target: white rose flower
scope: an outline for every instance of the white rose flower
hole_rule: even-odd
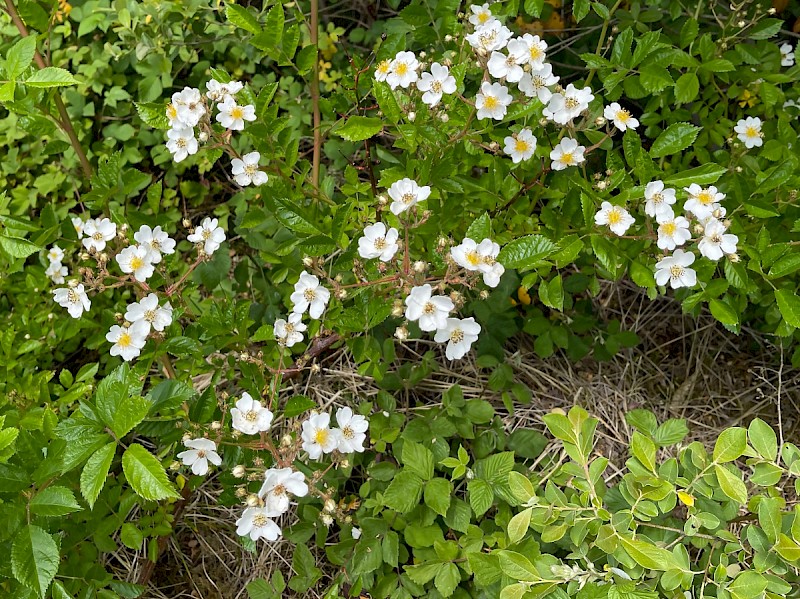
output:
[[[489,8],[489,4],[487,3],[481,5],[474,4],[470,6],[470,10],[469,21],[473,26],[481,26],[495,19]]]
[[[491,52],[503,49],[513,34],[510,29],[501,24],[497,19],[492,19],[477,27],[473,33],[464,36],[468,43],[477,51],[481,53],[490,54]]]
[[[161,226],[156,226],[154,229],[147,225],[142,225],[138,231],[134,235],[134,239],[143,247],[147,250],[149,259],[154,264],[160,263],[162,259],[162,254],[171,255],[175,252],[176,241],[169,237],[168,233],[162,230]]]
[[[391,260],[399,248],[398,240],[399,234],[397,229],[393,227],[387,230],[386,226],[383,222],[379,222],[365,227],[363,235],[358,242],[358,251],[360,256],[365,259],[371,259],[378,258],[385,263]]]
[[[293,312],[302,314],[308,310],[310,318],[319,319],[323,312],[330,298],[330,291],[320,284],[318,277],[307,272],[303,271],[294,287],[294,292],[290,295],[290,300],[293,304]]]
[[[759,147],[763,145],[763,140],[762,123],[759,117],[747,117],[747,118],[739,120],[734,128],[739,140],[744,144],[747,149],[755,147]]]
[[[432,296],[432,288],[430,284],[414,287],[405,299],[406,306],[405,317],[410,321],[417,321],[421,331],[433,331],[446,326],[446,321],[449,314],[455,307],[453,301],[447,296]]]
[[[110,348],[110,356],[119,356],[125,361],[130,361],[139,356],[146,342],[146,339],[149,332],[149,327],[145,321],[139,321],[126,326],[112,325],[106,336],[106,340],[114,345]]]
[[[569,138],[563,138],[553,149],[550,153],[550,157],[552,161],[551,168],[556,171],[565,169],[571,166],[575,166],[585,161],[584,152],[586,147],[579,145],[576,140]]]
[[[386,77],[386,81],[392,90],[398,87],[407,88],[418,79],[418,75],[417,71],[420,65],[416,57],[413,52],[401,51],[395,56],[390,65],[390,70]]]
[[[385,82],[388,76],[391,71],[391,65],[392,61],[388,59],[384,59],[377,64],[374,74],[375,81]]]
[[[794,65],[795,59],[795,54],[790,43],[783,43],[779,48],[780,53],[781,57],[781,66],[790,67]]]
[[[546,50],[549,45],[537,35],[525,34],[521,38],[527,47],[527,51],[524,57],[524,63],[529,64],[532,70],[539,70],[544,66],[546,57]]]
[[[243,155],[241,159],[235,158],[231,160],[232,168],[232,174],[236,183],[243,187],[250,185],[251,183],[255,185],[262,185],[268,181],[268,175],[259,169],[260,153],[256,151]]]
[[[214,218],[206,217],[193,233],[187,236],[187,240],[193,243],[202,243],[204,253],[210,256],[219,248],[226,238],[224,230],[218,226],[218,219]]]
[[[287,319],[277,319],[274,323],[273,327],[274,335],[277,341],[287,347],[293,347],[296,343],[300,343],[304,340],[303,332],[307,330],[307,326],[301,321],[302,315],[299,313],[293,312],[289,314]]]
[[[240,131],[244,129],[244,121],[256,121],[255,107],[252,105],[239,106],[232,96],[227,96],[222,103],[217,104],[218,113],[215,120],[220,123],[224,128],[234,131]]]
[[[674,250],[677,246],[681,246],[691,238],[690,225],[689,221],[682,216],[675,217],[671,209],[669,209],[669,213],[661,212],[657,215],[657,222],[659,223],[657,245],[661,250]]]
[[[84,311],[89,311],[91,307],[91,303],[85,291],[83,284],[74,284],[75,282],[71,281],[69,286],[65,288],[60,288],[53,291],[54,301],[63,307],[67,309],[69,314],[74,318],[79,318]]]
[[[631,115],[629,111],[623,108],[616,102],[614,102],[604,108],[604,117],[608,120],[614,123],[615,127],[621,131],[625,131],[627,129],[636,129],[639,125],[639,121],[633,117]]]
[[[656,268],[655,279],[658,285],[666,285],[668,281],[673,289],[683,287],[692,287],[696,285],[696,272],[688,267],[694,262],[695,258],[693,253],[677,249],[672,255],[663,259],[657,263]]]
[[[236,520],[237,532],[238,536],[247,536],[253,541],[257,541],[262,538],[268,541],[276,541],[282,534],[280,527],[271,519],[280,515],[271,511],[265,507],[248,507],[244,511],[241,517]]]
[[[594,96],[589,88],[576,89],[573,84],[569,84],[563,92],[552,94],[547,105],[543,111],[543,116],[553,121],[558,124],[565,125],[583,112],[588,109],[590,103],[594,98]]]
[[[270,468],[265,473],[265,479],[258,494],[265,502],[267,508],[279,514],[285,513],[290,507],[289,494],[298,497],[303,497],[308,494],[309,488],[302,473],[288,468]]]
[[[241,397],[236,403],[235,407],[231,409],[232,424],[233,428],[245,434],[252,435],[268,431],[270,428],[273,418],[272,412],[261,404],[258,400],[253,399],[249,393],[244,392]]]
[[[53,283],[58,284],[64,284],[65,278],[68,274],[68,269],[59,262],[50,262],[48,267],[45,271],[46,276],[50,278]]]
[[[207,475],[209,468],[209,462],[216,466],[221,465],[222,461],[220,456],[216,451],[217,447],[213,441],[203,438],[185,440],[184,445],[190,449],[177,454],[177,458],[181,460],[184,465],[191,466],[192,473],[196,475]]]
[[[388,194],[393,201],[390,206],[390,210],[393,214],[398,215],[419,203],[428,199],[432,189],[428,186],[419,186],[417,182],[409,178],[404,178],[392,184],[388,190]]]
[[[725,194],[719,192],[715,186],[710,186],[707,188],[702,188],[697,184],[692,183],[689,187],[683,189],[688,193],[689,197],[684,206],[684,210],[693,214],[700,220],[704,220],[712,216],[714,211],[714,204],[720,202],[726,197]]]
[[[625,208],[613,205],[607,201],[601,203],[601,209],[595,214],[595,223],[598,225],[607,225],[612,232],[621,237],[635,221]]]
[[[416,84],[418,90],[424,92],[422,96],[422,101],[431,107],[437,105],[441,100],[443,94],[453,94],[456,90],[456,82],[455,77],[450,74],[448,67],[442,65],[435,61],[431,66],[430,73],[424,71]]]
[[[176,120],[188,128],[192,128],[196,126],[206,111],[200,91],[195,88],[185,87],[181,92],[177,92],[172,95],[172,105],[176,112]]]
[[[645,213],[649,216],[658,218],[661,215],[673,215],[673,210],[670,206],[676,203],[676,190],[669,188],[665,188],[664,182],[660,180],[656,180],[647,184],[645,188],[644,195],[646,200],[645,209]]]
[[[64,252],[56,243],[47,251],[47,257],[50,263],[61,263],[64,257]]]
[[[227,83],[222,83],[216,80],[212,79],[206,83],[207,90],[206,97],[213,102],[221,102],[228,98],[233,96],[244,88],[244,84],[238,81],[231,81]]]
[[[487,64],[487,67],[491,76],[500,79],[504,78],[509,82],[518,82],[522,77],[524,72],[522,66],[527,60],[529,53],[528,45],[523,40],[515,39],[508,42],[506,49],[507,54],[497,51],[493,51]]]
[[[735,254],[739,237],[733,234],[725,233],[726,229],[723,223],[716,219],[712,218],[705,225],[702,239],[698,243],[698,248],[701,254],[708,259],[716,261],[723,257],[724,254]]]
[[[155,331],[161,332],[171,325],[173,308],[169,302],[166,302],[164,306],[159,306],[159,298],[155,293],[151,293],[137,302],[129,304],[124,315],[125,320],[132,323],[145,322],[149,334],[151,326]]]
[[[471,345],[477,340],[482,327],[472,317],[464,319],[452,318],[447,318],[445,324],[437,330],[434,337],[435,341],[440,343],[447,342],[447,346],[445,352],[447,358],[451,360],[462,359],[470,349]]]
[[[101,219],[89,219],[84,223],[83,232],[85,236],[82,240],[83,245],[88,251],[93,249],[101,253],[106,247],[107,242],[112,240],[116,236],[117,230],[116,224],[106,218]]]
[[[477,109],[477,117],[479,120],[489,118],[497,120],[502,120],[505,116],[507,112],[507,108],[513,100],[512,96],[508,93],[508,89],[499,83],[491,83],[484,81],[481,86],[480,91],[476,96],[475,105]]]
[[[338,436],[338,444],[337,448],[340,453],[347,454],[364,451],[364,443],[366,439],[366,433],[369,425],[367,419],[363,416],[354,414],[350,407],[342,407],[337,410],[336,419],[340,432]]]
[[[550,87],[556,84],[560,79],[560,77],[553,75],[552,67],[549,63],[545,63],[539,68],[525,73],[518,84],[519,90],[523,92],[527,97],[537,97],[541,102],[545,104],[549,102],[553,94]]]
[[[71,217],[71,221],[74,228],[76,232],[78,240],[81,240],[83,237],[84,226],[84,222],[82,218],[78,216],[74,216],[76,217]]]
[[[136,281],[143,282],[153,275],[155,268],[150,259],[150,254],[144,246],[137,245],[127,247],[117,254],[115,258],[122,272],[128,274],[132,274]]]
[[[533,135],[530,129],[524,128],[515,134],[504,138],[504,152],[509,155],[514,163],[518,163],[524,160],[527,160],[534,156],[537,144],[537,139]]]
[[[308,453],[310,459],[317,460],[324,454],[332,453],[338,447],[338,434],[330,429],[330,415],[315,413],[302,423],[302,431],[301,435],[302,443],[302,449]]]
[[[173,160],[177,163],[181,162],[189,156],[197,153],[198,149],[198,142],[194,135],[194,131],[191,127],[177,126],[167,131],[168,140],[166,146],[169,151],[173,154]]]

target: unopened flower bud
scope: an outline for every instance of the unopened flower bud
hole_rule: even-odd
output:
[[[285,447],[292,445],[293,441],[293,437],[289,434],[285,434],[282,438],[281,440],[281,444]]]
[[[548,123],[548,119],[544,117],[543,117],[539,119],[539,125],[543,127],[547,125]]]
[[[467,480],[473,480],[475,475],[472,469],[468,468],[467,468],[466,472],[465,477]]]
[[[444,39],[445,42],[449,42],[453,41],[453,36],[449,34],[447,34]]]
[[[89,253],[85,252],[81,252],[80,255],[80,259],[83,261],[89,260],[90,256]]]
[[[317,363],[315,363],[311,365],[310,370],[312,374],[316,374],[320,372],[321,370],[321,366]]]
[[[732,223],[730,219],[726,219],[723,221],[723,225],[726,229],[730,228],[730,227]]]
[[[407,339],[408,339],[408,331],[406,327],[404,326],[399,326],[401,327],[397,327],[394,334],[397,339],[403,341]]]
[[[489,145],[489,149],[494,152],[498,151],[499,150],[499,146],[498,142],[494,141],[492,141]]]
[[[746,24],[747,23],[743,20],[739,20],[741,21],[738,21],[737,26],[741,28],[745,26]]]
[[[449,120],[449,116],[446,112],[442,112],[439,118],[443,123],[447,123]]]
[[[385,195],[382,194],[377,197],[377,201],[380,206],[383,206],[387,204],[387,199]]]
[[[350,460],[346,458],[340,461],[340,467],[344,468],[348,468],[350,464],[349,461]]]
[[[183,219],[182,221],[182,225],[183,227],[188,229],[191,228],[191,221],[188,219]]]
[[[595,120],[595,124],[598,126],[604,126],[606,123],[606,118],[602,116],[598,116]]]
[[[775,7],[771,7],[768,11],[768,14],[772,15],[776,14],[777,11]]]
[[[413,264],[413,270],[418,273],[424,273],[427,268],[427,263],[423,261],[415,261]]]
[[[479,296],[481,300],[485,300],[488,299],[489,295],[489,291],[484,289],[479,293]]]
[[[700,235],[704,233],[705,229],[703,225],[701,224],[695,224],[693,228],[693,230],[696,234]]]
[[[414,122],[416,117],[416,113],[413,111],[412,111],[408,113],[407,117],[410,122]]]
[[[736,263],[740,262],[741,258],[740,257],[737,253],[732,253],[734,254],[728,254],[727,256],[730,262],[732,263]]]
[[[181,462],[177,461],[173,461],[170,465],[169,468],[171,471],[175,471],[179,470],[181,466]]]
[[[198,137],[199,141],[204,143],[205,142],[208,140],[208,133],[204,131],[203,131],[199,133]]]
[[[404,313],[403,303],[399,300],[395,300],[392,310],[392,316],[397,317],[401,317]]]
[[[244,487],[240,487],[236,489],[235,494],[238,498],[243,499],[248,493],[247,488],[246,490]]]
[[[347,295],[347,291],[345,289],[341,289],[337,291],[336,295],[339,300],[343,300],[346,299]]]
[[[245,502],[248,507],[255,507],[259,505],[261,501],[259,497],[255,494],[249,494],[247,497]]]
[[[596,188],[601,191],[607,188],[607,182],[603,180],[601,180],[596,183]]]
[[[333,523],[334,519],[331,515],[326,513],[322,513],[319,518],[326,527],[330,527]]]
[[[735,170],[737,173],[741,173],[743,169],[742,168],[741,166],[737,166],[736,165]]]
[[[232,469],[232,473],[234,477],[238,478],[242,478],[246,475],[246,470],[244,466],[242,465],[237,465]]]
[[[309,268],[313,266],[314,262],[313,258],[308,256],[304,256],[302,260],[303,265]]]
[[[336,508],[336,503],[330,498],[329,498],[325,500],[324,505],[324,511],[331,513],[335,512]]]
[[[212,430],[220,430],[222,427],[222,425],[220,421],[213,421],[210,426]]]
[[[188,441],[192,440],[193,438],[191,434],[187,433],[188,434],[184,434],[182,438],[182,442],[185,444]]]

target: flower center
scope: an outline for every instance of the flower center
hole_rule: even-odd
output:
[[[376,71],[382,74],[386,74],[389,72],[390,68],[390,61],[388,60],[384,60],[377,65]]]
[[[561,157],[561,162],[568,165],[572,164],[574,161],[573,153],[571,152],[566,152],[568,153],[563,153]]]
[[[161,248],[160,243],[157,239],[153,238],[149,243],[150,247],[155,250],[160,250]]]
[[[535,61],[539,60],[542,56],[543,52],[537,45],[532,45],[529,50],[529,53],[531,61]]]
[[[516,59],[514,55],[513,54],[509,54],[505,61],[505,65],[508,67],[513,67],[516,63]]]
[[[492,31],[491,33],[485,34],[479,36],[479,43],[481,47],[485,49],[489,47],[494,44],[497,33],[496,31]]]
[[[137,256],[134,256],[131,260],[130,265],[132,270],[137,270],[143,267],[144,265],[144,260]]]
[[[352,440],[355,436],[355,432],[351,427],[347,426],[341,429],[341,433],[344,438],[348,440]]]
[[[117,343],[120,347],[125,348],[130,347],[132,340],[131,335],[127,332],[123,332],[118,339]]]
[[[572,97],[566,97],[565,100],[565,104],[566,108],[572,110],[579,106],[579,102],[576,98]]]
[[[700,203],[704,205],[710,205],[713,201],[713,197],[708,191],[704,190],[699,193],[696,198]]]
[[[660,193],[655,193],[651,198],[652,202],[657,205],[662,203],[664,201],[664,197],[662,193],[658,192]]]
[[[311,302],[315,300],[316,294],[314,290],[309,288],[308,288],[304,290],[303,295],[305,300],[309,302]]]
[[[202,239],[204,240],[208,240],[211,236],[211,230],[209,229],[203,229],[201,235]]]
[[[248,176],[252,178],[256,173],[258,170],[258,166],[254,164],[249,164],[244,167],[244,171]]]
[[[294,332],[295,328],[295,326],[291,323],[287,323],[284,328],[287,335],[288,335]]]
[[[262,512],[253,517],[253,526],[257,528],[264,527],[268,523],[269,519]]]
[[[436,311],[436,307],[432,302],[428,302],[424,305],[423,309],[423,313],[427,315],[430,315],[435,313]]]
[[[241,119],[244,115],[244,113],[241,107],[236,106],[230,111],[230,115],[232,119]]]
[[[515,144],[515,150],[520,153],[526,152],[529,148],[529,144],[525,141],[520,139],[516,139]]]
[[[103,234],[98,231],[97,231],[92,234],[92,239],[96,241],[101,241],[103,238]]]
[[[760,132],[755,127],[751,126],[750,126],[746,128],[745,135],[747,137],[758,137],[760,136]]]
[[[200,449],[200,450],[197,451],[197,455],[199,459],[205,458],[206,456],[207,455],[205,450]]]
[[[156,311],[154,310],[149,310],[145,311],[143,316],[144,320],[153,323],[156,317]]]
[[[442,83],[438,80],[434,80],[431,84],[431,90],[435,93],[440,94],[438,93],[442,93]]]
[[[176,140],[176,145],[180,148],[186,148],[188,143],[186,139],[182,137],[181,137]]]
[[[404,193],[401,198],[401,202],[405,204],[410,204],[414,201],[416,197],[415,194],[409,193]]]
[[[276,496],[283,496],[287,495],[287,491],[284,485],[282,484],[278,484],[272,489],[271,493]]]
[[[546,87],[545,81],[543,77],[539,75],[536,75],[532,77],[532,84],[535,89],[538,89]]]
[[[661,225],[660,228],[661,233],[667,236],[672,237],[678,228],[674,222],[668,222]]]
[[[322,445],[327,444],[330,434],[328,429],[316,429],[314,436],[314,439],[317,444]]]
[[[624,109],[622,109],[616,112],[615,119],[624,124],[630,120],[631,116],[629,112]]]
[[[461,343],[464,339],[464,332],[460,329],[454,329],[450,334],[450,338],[451,342],[456,343]]]
[[[79,296],[77,292],[73,289],[68,289],[67,294],[68,299],[70,303],[78,303],[79,301]]]
[[[481,262],[481,257],[476,251],[472,251],[466,254],[467,262],[474,267],[478,266]]]
[[[408,64],[404,62],[399,62],[395,67],[395,71],[397,75],[402,76],[406,75],[409,69]]]
[[[717,244],[721,244],[722,242],[722,236],[718,233],[713,233],[709,238],[709,240],[713,243]]]
[[[491,110],[496,109],[499,103],[498,100],[495,96],[488,95],[484,97],[484,108]]]
[[[374,245],[375,249],[380,250],[384,250],[387,245],[387,243],[384,237],[379,237],[374,240]]]
[[[258,412],[257,412],[253,410],[250,410],[245,413],[244,414],[244,419],[248,421],[249,422],[255,422],[258,418]]]
[[[684,267],[677,265],[671,265],[669,269],[670,275],[672,279],[679,279],[684,275],[685,271]]]
[[[488,12],[482,12],[478,14],[478,20],[480,24],[484,24],[491,18],[491,14],[487,11]]]
[[[608,221],[610,225],[614,225],[619,224],[622,220],[622,216],[621,212],[617,209],[613,209],[608,212]]]

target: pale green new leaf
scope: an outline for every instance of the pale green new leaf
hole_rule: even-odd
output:
[[[47,67],[37,71],[23,83],[28,86],[36,88],[48,88],[75,85],[81,83],[70,73],[64,69],[56,67]]]
[[[4,65],[4,71],[6,79],[10,81],[16,81],[24,72],[33,60],[36,48],[36,36],[28,36],[22,38],[13,45],[7,52]]]

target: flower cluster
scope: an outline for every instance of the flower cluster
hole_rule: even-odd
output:
[[[254,541],[261,539],[275,542],[283,533],[275,520],[290,511],[292,498],[306,497],[312,491],[325,501],[323,523],[331,525],[336,508],[329,509],[330,497],[312,486],[320,479],[315,476],[307,479],[305,475],[291,466],[300,456],[300,452],[306,452],[308,460],[319,461],[324,455],[336,453],[335,459],[342,463],[350,453],[364,452],[368,422],[364,416],[354,414],[350,407],[342,407],[336,411],[337,428],[331,428],[331,414],[314,412],[302,423],[300,436],[284,435],[274,458],[278,463],[274,466],[249,476],[249,480],[263,479],[259,492],[249,495],[243,490],[247,506],[236,523],[238,534]],[[270,431],[274,416],[270,410],[245,392],[230,411],[234,435],[262,435]],[[207,438],[186,437],[183,442],[187,449],[177,454],[177,458],[196,475],[205,476],[209,471],[209,465],[220,466],[223,460],[217,451],[217,442]],[[240,464],[233,468],[233,476],[242,477],[246,476],[246,468]]]
[[[129,304],[119,322],[111,326],[105,337],[111,345],[110,355],[119,356],[127,362],[139,357],[149,335],[162,333],[173,323],[173,309],[169,301],[163,302],[147,283],[164,257],[175,254],[177,241],[159,226],[142,225],[133,235],[135,243],[131,244],[127,236],[127,224],[120,228],[108,218],[88,219],[84,221],[79,217],[73,217],[72,223],[85,250],[81,255],[82,260],[96,260],[96,268],[82,267],[83,281],[71,278],[64,287],[53,290],[54,300],[76,319],[92,308],[88,291],[100,292],[125,285],[132,285],[137,291],[138,300]],[[225,239],[225,234],[216,219],[207,218],[186,238],[197,245],[199,256],[190,272],[205,258],[213,254]],[[52,281],[57,284],[64,284],[68,271],[61,263],[65,254],[57,244],[48,251]],[[112,256],[123,276],[110,273],[110,243],[116,239],[123,247]],[[172,295],[168,289],[166,296]]]
[[[243,105],[238,103],[236,95],[244,89],[244,84],[238,81],[231,81],[226,84],[213,79],[206,83],[207,91],[204,96],[197,88],[185,87],[182,91],[172,94],[171,103],[167,105],[166,112],[170,127],[167,133],[168,140],[166,146],[177,164],[198,151],[200,142],[206,142],[211,135],[219,138],[219,143],[233,153],[229,142],[232,131],[244,131],[245,122],[256,121],[255,107],[250,104]],[[233,156],[231,164],[231,173],[236,183],[243,187],[251,185],[261,185],[267,182],[268,178],[265,172],[259,170],[260,153],[251,152],[240,156]],[[215,120],[219,127],[214,127],[210,119],[215,104],[217,112]]]

